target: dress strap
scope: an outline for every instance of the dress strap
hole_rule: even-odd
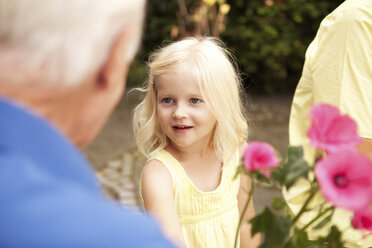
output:
[[[230,192],[234,192],[234,194],[238,192],[240,184],[240,176],[238,175],[236,176],[237,169],[239,165],[240,161],[239,151],[237,151],[234,155],[230,157],[230,158],[224,166],[225,173],[224,173],[226,177],[228,177],[226,181],[227,183],[226,187],[228,187]]]

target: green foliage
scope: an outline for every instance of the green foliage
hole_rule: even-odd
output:
[[[313,242],[309,240],[307,233],[305,230],[299,229],[296,228],[290,240],[285,244],[285,248],[294,248],[303,247],[301,248],[310,247],[315,247],[310,245],[314,244],[313,243]]]
[[[128,75],[127,80],[127,87],[137,87],[142,85],[146,78],[146,72],[147,74],[145,62],[140,60],[141,59],[137,58],[132,62]]]
[[[310,240],[305,230],[295,228],[294,232],[290,239],[288,241],[283,247],[286,248],[300,248],[298,247],[305,248],[343,248],[345,247],[343,242],[342,241],[342,235],[340,231],[334,226],[332,226],[329,233],[326,237],[321,237],[315,240]]]
[[[128,86],[137,87],[142,85],[146,77],[146,62],[150,53],[161,46],[166,42],[171,41],[170,35],[172,26],[177,25],[177,15],[178,7],[177,0],[148,0],[147,4],[143,35],[142,46],[131,66],[128,76]]]
[[[239,63],[243,72],[249,74],[253,80],[253,86],[248,90],[252,91],[269,93],[276,92],[292,91],[296,86],[301,74],[306,48],[314,37],[321,20],[343,1],[339,0],[293,0],[273,1],[271,6],[264,4],[271,1],[255,0],[246,1],[242,0],[230,0],[229,3],[232,7],[228,17],[226,31],[221,34],[222,38],[237,55]]]
[[[324,244],[324,245],[320,247],[340,248],[345,247],[344,244],[344,242],[342,242],[342,234],[339,229],[335,226],[332,226],[329,233],[326,237],[322,237],[317,240],[320,244]]]
[[[286,205],[286,202],[281,198],[274,198],[272,202],[273,209],[277,211],[279,211],[283,209]]]
[[[170,35],[172,26],[177,25],[177,14],[179,10],[178,7],[177,0],[149,0],[147,3],[147,10],[145,23],[144,38],[143,42],[144,48],[141,55],[146,57],[152,50],[156,49],[162,45],[164,41],[170,41],[171,39]]]
[[[231,8],[227,16],[226,30],[220,36],[236,55],[240,69],[248,91],[261,93],[292,92],[297,84],[301,74],[306,48],[314,37],[321,20],[343,1],[340,0],[232,0],[227,0],[226,3],[230,4]],[[148,0],[144,34],[143,46],[136,60],[145,63],[150,52],[167,42],[172,40],[171,35],[172,27],[176,27],[181,20],[177,0]],[[139,73],[134,73],[130,79],[130,84],[137,85],[142,81]],[[187,7],[194,7],[200,4],[201,0],[189,0]],[[264,4],[272,1],[272,5]],[[249,85],[251,77],[253,84]]]
[[[266,207],[261,213],[257,215],[249,221],[252,225],[252,235],[253,235],[259,232],[265,235],[264,242],[260,246],[260,248],[278,248],[282,247],[282,244],[288,235],[291,225],[291,223],[289,219],[281,216],[275,215]]]
[[[272,171],[272,178],[278,181],[281,185],[285,186],[287,190],[301,177],[306,178],[308,173],[311,168],[309,164],[303,159],[303,148],[300,146],[296,147],[290,146],[287,153],[287,162],[280,166],[276,168]]]

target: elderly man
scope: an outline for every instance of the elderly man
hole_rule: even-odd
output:
[[[128,211],[104,199],[89,164],[76,148],[86,146],[97,134],[120,99],[125,87],[125,80],[130,62],[134,55],[140,39],[144,8],[144,0],[114,0],[65,0],[0,0],[0,247],[172,247],[171,243],[164,239],[156,223],[151,219]]]

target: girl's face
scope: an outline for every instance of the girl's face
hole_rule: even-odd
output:
[[[198,149],[206,148],[209,144],[216,121],[214,116],[202,97],[200,89],[197,82],[196,83],[189,72],[183,71],[167,74],[163,74],[155,77],[155,86],[157,94],[156,101],[158,121],[162,130],[170,140],[172,145],[178,148],[183,149],[187,148]]]

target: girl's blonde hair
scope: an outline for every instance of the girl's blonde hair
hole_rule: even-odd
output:
[[[139,90],[145,93],[145,97],[134,110],[133,117],[133,126],[137,144],[139,151],[147,157],[165,147],[168,143],[167,137],[162,131],[158,123],[156,107],[156,82],[154,82],[154,76],[181,71],[189,71],[199,85],[203,99],[211,110],[217,120],[214,132],[214,138],[213,142],[215,150],[220,159],[224,162],[236,153],[240,146],[244,143],[247,138],[248,132],[248,127],[240,97],[242,91],[240,79],[234,66],[235,64],[233,57],[226,49],[221,41],[215,38],[209,37],[201,38],[186,38],[180,41],[172,43],[156,51],[150,55],[148,63],[148,78],[145,82],[144,87]]]

